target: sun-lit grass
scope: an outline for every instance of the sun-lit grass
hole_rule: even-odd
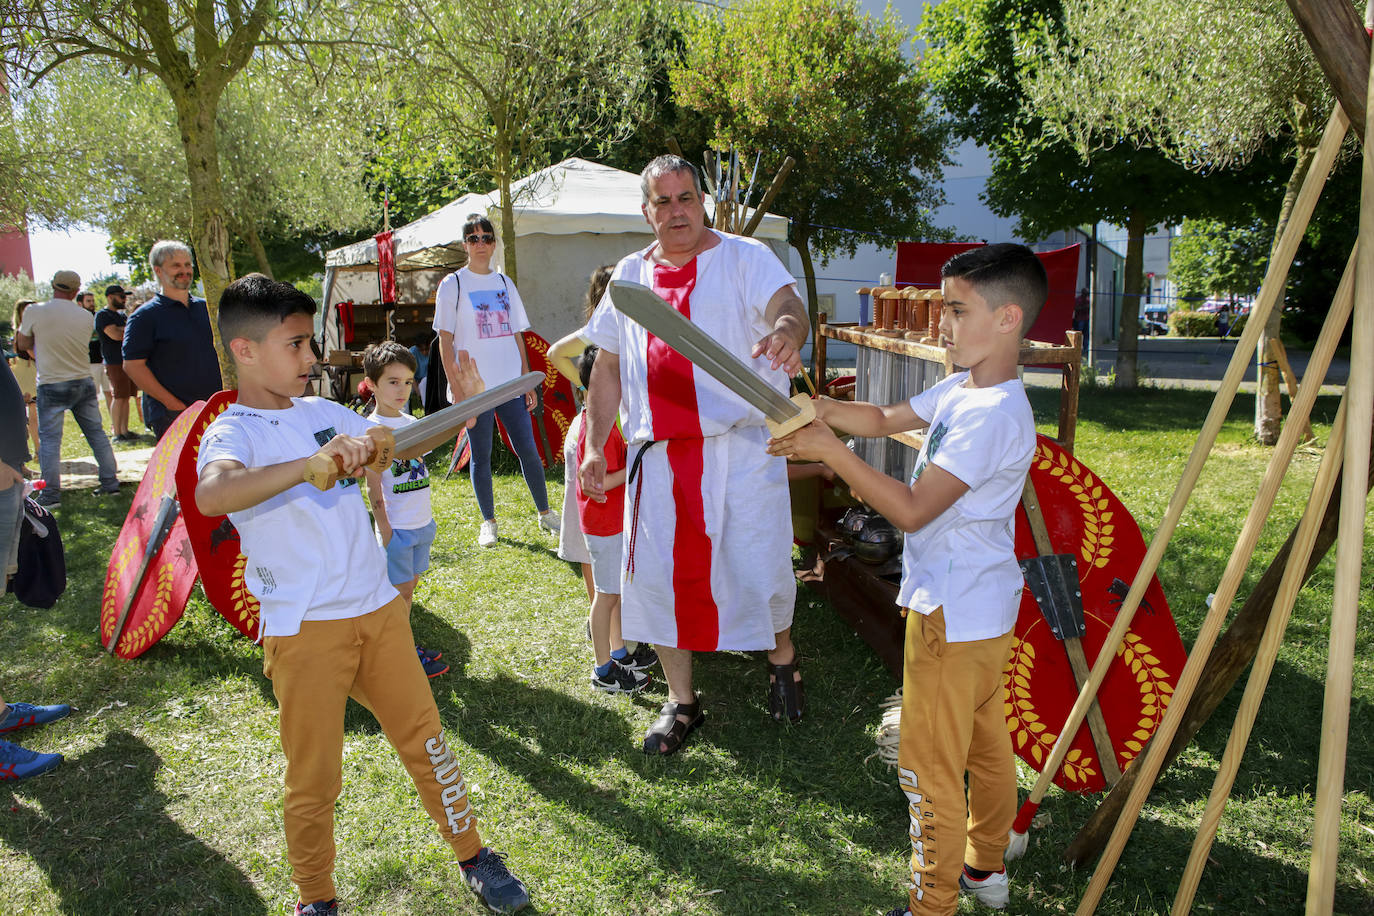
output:
[[[800,588],[796,627],[811,706],[802,726],[777,726],[767,718],[762,658],[738,653],[702,657],[697,670],[709,721],[682,753],[668,760],[646,759],[637,746],[663,695],[611,699],[586,686],[591,651],[583,635],[585,594],[577,572],[554,557],[511,459],[498,460],[497,501],[503,541],[495,550],[476,547],[477,512],[465,474],[445,482],[438,458],[434,496],[440,527],[432,572],[421,584],[413,619],[419,641],[444,653],[454,670],[432,682],[440,711],[470,783],[486,837],[529,882],[539,914],[879,914],[902,901],[907,850],[905,806],[892,775],[872,754],[881,700],[898,685],[867,648],[807,587]],[[72,492],[59,511],[71,571],[68,592],[53,610],[34,610],[0,599],[0,689],[6,698],[74,703],[70,719],[19,736],[30,748],[67,754],[63,768],[0,794],[0,913],[146,914],[200,909],[229,914],[285,913],[293,897],[280,823],[282,769],[270,684],[261,675],[260,654],[194,594],[184,618],[162,642],[133,663],[107,658],[96,642],[97,605],[109,551],[129,504]],[[1303,593],[1197,903],[1199,912],[1300,911],[1306,888],[1333,565],[1328,557]],[[349,707],[344,791],[339,804],[337,881],[352,914],[481,913],[376,725],[362,709]],[[1211,399],[1205,392],[1084,392],[1077,454],[1122,497],[1149,538],[1159,521]],[[1239,400],[1165,561],[1161,576],[1186,645],[1196,633],[1269,453],[1247,438],[1253,401]],[[1233,716],[1237,691],[1161,782],[1142,817],[1100,913],[1166,913]],[[1374,912],[1368,877],[1374,874],[1374,673],[1368,620],[1360,624],[1336,911]],[[1012,913],[1072,912],[1088,876],[1061,865],[1060,853],[1096,802],[1054,790],[1044,803],[1052,824],[1036,831],[1030,855],[1013,866]],[[1255,575],[1295,523],[1317,463],[1312,451],[1300,455],[1254,559]],[[1315,433],[1324,442],[1336,401],[1322,399]],[[83,453],[81,436],[70,423],[63,453]],[[549,474],[551,499],[561,499],[561,470]],[[1050,393],[1035,392],[1037,407],[1049,407]],[[1022,768],[1023,794],[1035,775]]]

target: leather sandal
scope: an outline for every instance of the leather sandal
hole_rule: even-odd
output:
[[[793,662],[785,664],[769,664],[770,681],[768,690],[769,710],[773,719],[780,722],[786,719],[795,724],[801,721],[805,707],[805,693],[804,684],[794,676],[799,668],[795,657]]]
[[[675,753],[681,748],[690,734],[704,723],[706,717],[700,708],[700,697],[695,695],[692,703],[676,703],[669,701],[660,708],[660,716],[647,731],[643,744],[644,753],[648,755],[665,756]],[[688,721],[684,722],[678,715],[687,717]]]

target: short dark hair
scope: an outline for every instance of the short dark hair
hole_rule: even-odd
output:
[[[218,324],[222,340],[226,347],[231,340],[238,338],[260,341],[287,318],[295,314],[315,315],[317,308],[314,299],[291,284],[271,279],[260,273],[250,273],[230,283],[221,294],[218,315]]]
[[[363,356],[363,367],[366,377],[373,382],[378,382],[386,367],[393,364],[403,364],[414,374],[418,369],[418,362],[409,350],[396,341],[385,341],[369,345],[365,350]]]
[[[994,309],[1010,303],[1019,306],[1023,314],[1021,333],[1025,334],[1035,322],[1048,297],[1048,278],[1041,260],[1026,246],[1014,243],[996,243],[972,249],[953,256],[941,268],[941,278],[958,278],[967,281]]]
[[[583,352],[579,366],[579,377],[583,389],[589,388],[593,367],[599,348],[595,345],[588,345]]]
[[[474,230],[479,229],[490,234],[495,235],[495,231],[493,225],[488,217],[479,213],[471,213],[466,218],[462,230],[462,235],[464,242]]]

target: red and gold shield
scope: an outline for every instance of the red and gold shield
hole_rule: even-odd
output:
[[[1076,556],[1086,629],[1081,641],[1090,665],[1096,658],[1148,549],[1138,527],[1124,505],[1085,465],[1048,438],[1040,435],[1030,471],[1054,551]],[[1157,578],[1153,580],[1097,696],[1122,770],[1136,757],[1159,725],[1186,660],[1186,653]],[[1008,727],[1016,753],[1036,770],[1041,770],[1079,693],[1064,647],[1054,635],[1028,589],[1023,592],[1010,660],[1004,675]],[[1105,782],[1087,726],[1081,727],[1054,782],[1065,790],[1089,793],[1103,790]],[[1016,516],[1015,543],[1018,560],[1039,555],[1023,507]]]
[[[568,427],[578,411],[571,383],[556,370],[547,357],[549,342],[533,331],[523,331],[530,371],[544,373],[545,379],[540,390],[543,412],[542,420],[536,413],[531,416],[535,441],[546,469],[562,462],[564,441]],[[509,438],[503,426],[501,433],[507,448],[511,448]]]
[[[148,565],[141,582],[135,582],[163,495],[176,495],[176,462],[202,401],[184,410],[154,448],[124,524],[112,550],[102,595],[99,623],[102,646],[108,643],[131,589],[138,588],[114,652],[125,660],[137,657],[162,638],[181,617],[197,576],[197,565],[182,516],[177,518],[161,547]]]
[[[176,480],[179,491],[187,496],[182,502],[182,517],[199,568],[204,592],[213,607],[244,635],[256,640],[259,620],[259,603],[248,591],[244,582],[245,556],[241,553],[238,533],[226,516],[206,517],[198,511],[193,494],[198,480],[196,465],[201,439],[209,425],[236,399],[237,391],[219,391],[205,404],[188,429],[176,470]]]

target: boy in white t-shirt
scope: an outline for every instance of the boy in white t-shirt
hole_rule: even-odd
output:
[[[1028,247],[1000,243],[964,252],[943,265],[941,335],[956,366],[967,368],[906,402],[886,406],[819,399],[816,422],[788,437],[769,441],[772,455],[823,461],[848,482],[854,493],[906,533],[899,604],[907,616],[898,779],[908,800],[912,854],[908,903],[888,915],[954,914],[960,889],[997,909],[1005,906],[1010,895],[1003,857],[1016,808],[1016,773],[1005,719],[1002,674],[1008,659],[1024,582],[1014,554],[1014,515],[1035,448],[1033,416],[1017,371],[1020,341],[1045,302],[1048,286],[1044,268]],[[906,430],[928,428],[910,483],[896,480],[862,462],[830,429],[872,438]]]
[[[375,714],[414,782],[424,806],[461,863],[465,880],[494,911],[512,913],[528,904],[526,887],[505,867],[502,856],[483,846],[454,751],[447,743],[433,696],[415,653],[406,603],[386,580],[385,562],[352,479],[373,454],[368,420],[329,400],[303,396],[314,359],[311,347],[315,301],[291,286],[253,273],[230,284],[222,294],[218,319],[221,335],[238,368],[239,398],[204,433],[198,457],[197,506],[206,515],[228,514],[239,533],[246,558],[245,583],[259,602],[265,671],[278,701],[281,744],[286,758],[284,820],[288,857],[299,893],[295,914],[335,914],[333,811],[341,787],[344,712],[350,695]],[[306,460],[313,455],[329,456],[348,474],[324,492],[302,481]]]
[[[423,458],[396,459],[383,473],[366,468],[369,499],[380,542],[385,550],[388,579],[410,608],[419,578],[429,569],[431,548],[438,530],[431,507],[429,474]],[[374,394],[375,410],[368,417],[375,423],[396,431],[417,420],[405,411],[414,389],[417,366],[413,353],[396,342],[388,341],[368,346],[363,356],[363,370]],[[415,649],[427,676],[433,678],[446,673],[450,666],[441,660],[443,655],[416,645]]]

